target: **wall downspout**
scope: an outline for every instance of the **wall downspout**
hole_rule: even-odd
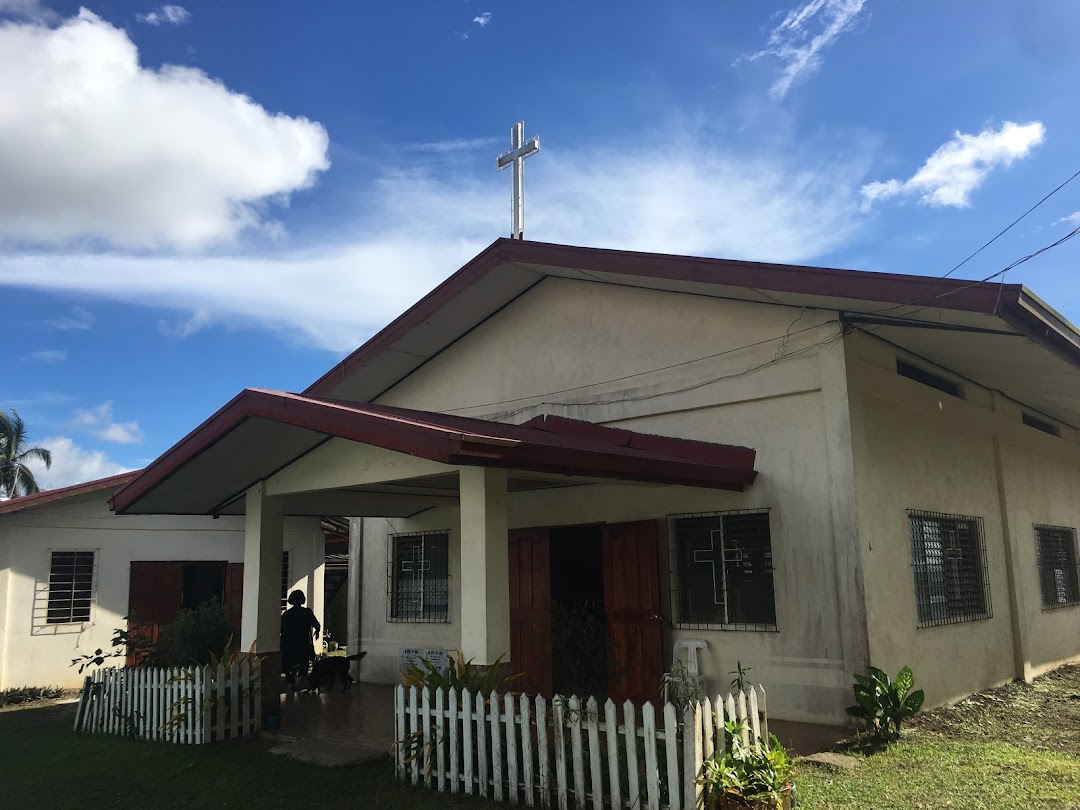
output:
[[[1015,677],[1029,683],[1033,680],[1033,676],[1027,651],[1022,619],[1023,615],[1020,603],[1020,594],[1017,582],[1014,542],[1012,536],[1008,506],[1007,489],[1005,481],[1002,445],[1000,434],[995,432],[993,439],[993,447],[996,481],[997,485],[1004,552],[1010,615],[1010,621]],[[993,411],[1000,415],[1000,392],[992,391]]]
[[[350,518],[349,525],[346,643],[347,655],[355,655],[359,653],[361,644],[363,573],[364,518]],[[360,661],[352,663],[350,668],[354,677],[359,678]]]

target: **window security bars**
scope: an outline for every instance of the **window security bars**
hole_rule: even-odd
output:
[[[1038,563],[1043,609],[1047,610],[1080,604],[1080,583],[1078,579],[1076,544],[1076,530],[1072,528],[1036,525],[1035,530]]]
[[[290,606],[287,601],[291,579],[291,552],[287,550],[282,552],[281,589],[281,609],[284,613]]]
[[[388,621],[428,623],[445,623],[449,621],[448,612],[449,568],[448,557],[448,531],[389,535],[388,574]]]
[[[51,556],[46,620],[48,624],[67,624],[89,622],[96,581],[97,556],[94,550],[82,551],[52,551]]]
[[[769,511],[740,510],[728,512],[676,515],[672,518],[673,536],[669,545],[672,609],[680,628],[765,631],[776,631],[776,615]]]
[[[991,618],[992,610],[982,518],[909,510],[908,512],[919,627],[937,626]]]

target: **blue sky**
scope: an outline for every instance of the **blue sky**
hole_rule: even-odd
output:
[[[509,227],[509,176],[493,171],[514,120],[541,137],[542,151],[527,162],[527,237],[554,242],[941,275],[1080,168],[1080,107],[1075,102],[1080,18],[1065,0],[831,0],[585,3],[460,0],[388,3],[296,2],[67,3],[44,0],[0,0],[0,288],[7,345],[0,406],[16,407],[57,460],[42,482],[59,486],[144,465],[248,385],[299,391]],[[1080,177],[956,274],[982,278],[1080,226]],[[1077,239],[1009,273],[1007,281],[1027,284],[1074,321],[1080,321]]]

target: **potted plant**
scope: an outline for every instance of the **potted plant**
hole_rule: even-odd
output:
[[[742,736],[746,729],[746,720],[725,723],[726,749],[704,763],[700,782],[706,789],[706,807],[712,810],[790,810],[794,788],[792,759],[773,734],[768,742],[744,744]]]

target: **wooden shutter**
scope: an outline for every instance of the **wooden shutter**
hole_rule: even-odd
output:
[[[509,536],[510,649],[512,671],[521,675],[510,684],[515,691],[552,696],[551,603],[550,586],[550,547],[549,532],[545,527],[510,531]]]
[[[616,654],[621,663],[622,679],[609,679],[609,696],[618,703],[629,699],[637,703],[648,701],[657,702],[660,696],[660,683],[663,672],[663,636],[660,605],[658,535],[655,520],[630,523],[603,525],[603,534],[605,610],[608,638],[617,645]]]

